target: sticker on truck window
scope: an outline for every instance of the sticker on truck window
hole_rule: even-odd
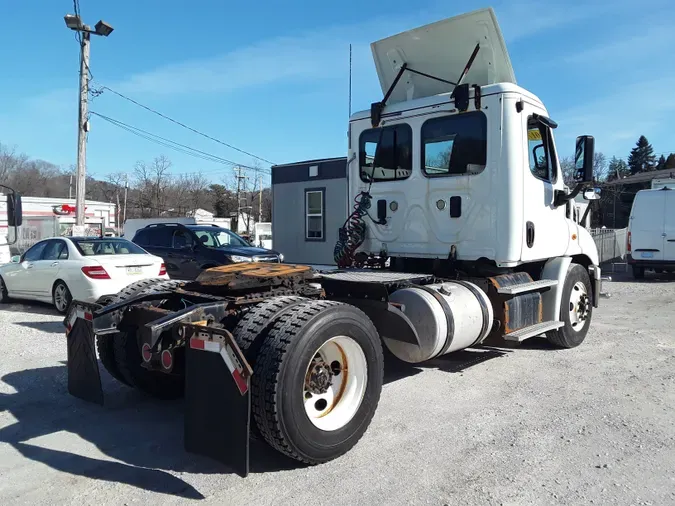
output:
[[[542,140],[541,133],[539,129],[530,129],[532,130],[528,130],[528,140],[531,141],[539,140],[540,141]]]

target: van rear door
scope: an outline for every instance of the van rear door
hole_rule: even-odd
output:
[[[635,260],[662,261],[664,257],[664,234],[665,206],[666,202],[665,191],[657,190],[647,190],[636,193],[630,220],[631,243],[632,255]]]
[[[664,225],[664,245],[663,249],[664,253],[663,257],[665,261],[671,261],[675,262],[675,190],[664,190],[660,192],[664,194],[665,202]]]

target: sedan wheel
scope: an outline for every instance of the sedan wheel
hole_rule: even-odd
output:
[[[53,293],[53,304],[58,312],[62,314],[66,313],[69,307],[72,300],[72,296],[68,288],[64,282],[60,281],[54,286]]]

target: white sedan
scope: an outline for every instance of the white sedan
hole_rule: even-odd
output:
[[[137,245],[123,238],[73,237],[57,237],[43,240],[35,244],[20,257],[13,257],[11,263],[0,266],[0,303],[12,298],[34,300],[52,303],[60,313],[65,314],[73,299],[94,303],[102,296],[113,295],[137,280],[156,278],[169,279],[162,258],[152,255]]]

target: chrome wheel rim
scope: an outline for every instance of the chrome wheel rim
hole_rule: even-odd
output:
[[[590,299],[587,291],[586,286],[583,282],[579,281],[573,285],[570,295],[569,302],[569,317],[570,323],[573,329],[578,332],[582,330],[587,325],[590,314]]]

